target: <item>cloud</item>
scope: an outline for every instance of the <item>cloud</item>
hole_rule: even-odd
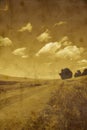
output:
[[[32,32],[32,28],[33,28],[31,23],[28,23],[28,24],[17,31],[22,32],[27,31]]]
[[[37,52],[36,56],[39,56],[43,54],[49,54],[47,53],[51,54],[54,53],[55,54],[60,48],[71,44],[71,42],[70,42],[68,37],[66,36],[64,36],[59,42],[55,41],[57,42],[52,42],[48,43]]]
[[[28,55],[23,55],[22,58],[28,58]]]
[[[21,56],[23,58],[28,58],[28,55],[26,55],[26,48],[25,47],[23,48],[19,48],[13,51],[12,53],[17,56]]]
[[[87,68],[87,66],[83,66],[85,67],[81,67],[78,69],[83,70]]]
[[[72,44],[72,42],[70,41],[68,36],[65,36],[59,41],[62,45],[67,46]]]
[[[76,46],[68,46],[63,49],[59,50],[56,54],[57,57],[62,58],[67,58],[68,60],[68,58],[72,60],[73,59],[79,59],[81,55],[84,50],[83,48],[79,48]]]
[[[85,59],[78,61],[78,64],[87,64],[87,60]]]
[[[0,46],[4,47],[9,46],[13,45],[12,44],[12,42],[8,37],[2,38],[4,37],[0,36]]]
[[[85,70],[83,69],[87,68],[87,59],[83,59],[78,61],[77,62],[77,63],[79,67],[80,70]]]
[[[47,44],[38,51],[38,53],[36,53],[36,56],[44,55],[45,54],[50,55],[51,54],[55,54],[56,50],[58,50],[61,46],[61,44],[57,42],[51,42]]]
[[[57,23],[53,26],[59,26],[67,24],[67,22],[65,21],[61,21]]]
[[[66,35],[65,37],[64,37],[58,42],[52,42],[48,43],[43,47],[36,53],[36,56],[40,56],[38,57],[43,56],[44,57],[45,56],[49,57],[49,56],[53,58],[54,57],[55,58],[68,59],[73,60],[74,59],[75,60],[80,58],[82,53],[83,53],[84,49],[85,48],[79,47],[75,46],[77,45],[72,45],[72,43]]]
[[[41,42],[46,42],[51,39],[51,37],[49,33],[48,28],[46,31],[41,34],[37,37],[37,40]]]

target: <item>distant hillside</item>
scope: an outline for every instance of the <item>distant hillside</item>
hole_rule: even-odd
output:
[[[1,80],[6,81],[24,81],[29,80],[27,81],[31,80],[32,80],[32,79],[25,77],[15,77],[6,75],[0,74],[0,81],[3,81]]]

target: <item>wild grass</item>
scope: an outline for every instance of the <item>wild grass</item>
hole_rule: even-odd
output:
[[[38,101],[42,102],[42,100],[44,101],[48,98],[48,94],[51,88],[51,92],[53,92],[51,95],[49,100],[46,101],[48,101],[47,104],[43,104],[45,108],[38,112],[36,109],[38,109],[41,105],[42,104],[38,102],[38,105],[32,111],[29,115],[28,114],[29,108],[28,108],[27,109],[26,113],[27,115],[25,118],[17,118],[17,116],[13,116],[15,117],[11,119],[0,120],[0,130],[40,130],[87,130],[87,77],[81,77],[83,78],[78,78],[69,80],[61,81],[62,82],[56,81],[54,83],[49,84],[47,87],[40,89],[39,93],[36,90],[36,92],[40,100]],[[27,103],[31,101],[31,105],[32,104],[32,101],[36,101],[35,104],[38,100],[35,99],[33,100],[31,98],[28,101],[27,99]],[[49,85],[55,85],[50,88],[50,86]],[[29,103],[28,105],[26,106],[29,107],[30,105]],[[43,95],[43,99],[42,97]],[[20,116],[22,117],[22,115]],[[57,87],[54,87],[55,86]],[[24,102],[25,104],[25,101]]]
[[[27,130],[87,130],[87,78],[83,78],[81,79],[73,80],[69,82],[70,81],[66,81],[59,86],[58,85],[58,89],[53,93],[51,98],[49,102],[48,101],[48,105],[39,115],[33,114],[33,115],[27,122],[24,128],[22,129]]]

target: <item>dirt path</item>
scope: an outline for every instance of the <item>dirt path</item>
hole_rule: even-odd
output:
[[[27,118],[31,112],[38,112],[42,110],[44,108],[50,97],[52,92],[55,90],[53,89],[57,87],[56,86],[52,84],[48,84],[48,85],[37,86],[37,87],[26,88],[26,85],[25,88],[12,91],[7,92],[1,95],[0,98],[0,120],[11,119],[16,118],[20,119],[25,118]]]

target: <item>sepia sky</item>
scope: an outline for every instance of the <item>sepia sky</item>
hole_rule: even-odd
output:
[[[15,76],[19,76],[35,78],[57,78],[59,73],[62,68],[69,67],[73,72],[77,70],[77,69],[81,69],[82,70],[87,67],[87,1],[85,0],[16,0],[18,1],[12,0],[0,0],[0,74],[3,74]]]

